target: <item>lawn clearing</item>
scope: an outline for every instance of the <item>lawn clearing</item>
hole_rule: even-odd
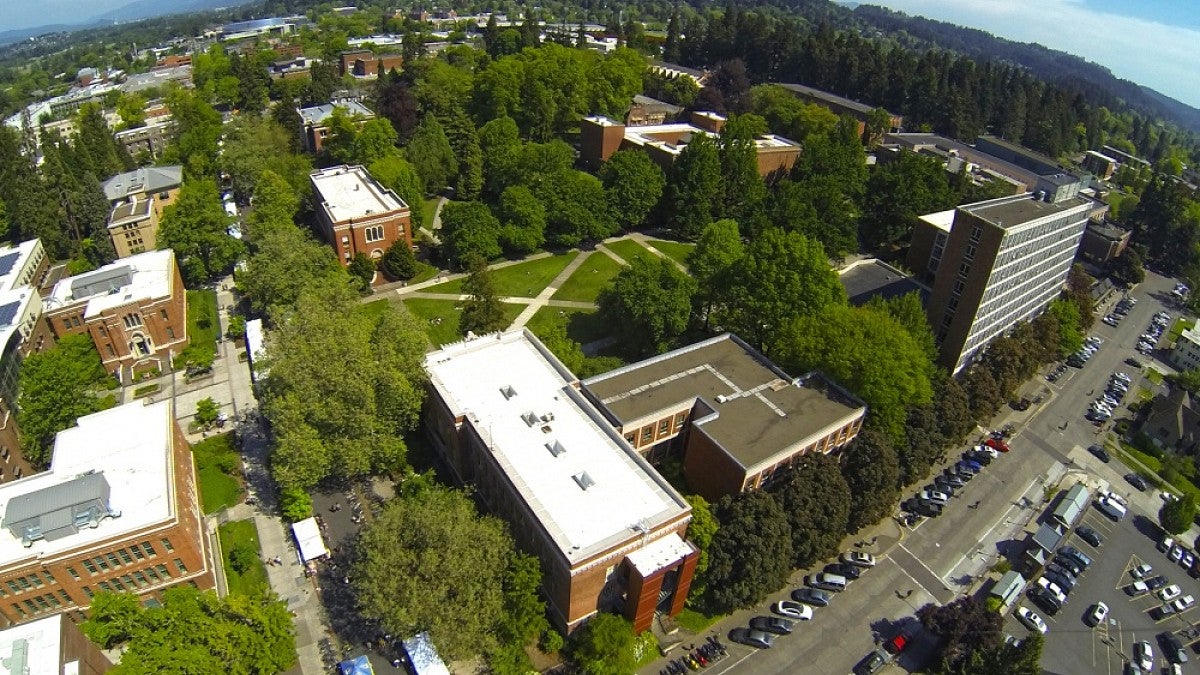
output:
[[[1191,319],[1182,318],[1182,317],[1173,322],[1167,336],[1168,341],[1173,344],[1182,332],[1195,326],[1196,321]]]
[[[565,253],[531,260],[491,270],[491,274],[496,293],[502,297],[536,297],[578,255],[577,250]],[[451,294],[456,295],[464,293],[463,288],[464,277],[426,288],[426,292]]]
[[[1145,375],[1148,381],[1155,385],[1161,385],[1164,378],[1162,372],[1152,367],[1146,369]]]
[[[687,607],[685,607],[675,618],[679,625],[685,629],[697,634],[703,633],[709,626],[726,617],[724,615],[717,615],[709,616]]]
[[[565,326],[568,337],[582,345],[604,338],[608,336],[604,325],[600,319],[596,310],[570,309],[547,306],[538,310],[526,325],[529,330],[540,337],[553,325],[560,325]]]
[[[204,366],[211,365],[215,357],[217,340],[220,329],[220,323],[218,317],[216,291],[209,289],[200,289],[186,291],[187,313],[187,327],[189,343],[175,359],[175,368],[182,368],[189,364]]]
[[[434,197],[425,199],[422,206],[423,210],[425,227],[432,231],[433,220],[437,211],[437,205],[440,200],[440,196],[436,196]]]
[[[592,251],[589,256],[555,293],[551,299],[586,302],[595,302],[600,293],[621,270],[622,266],[604,253],[599,251]]]
[[[202,507],[205,513],[209,514],[239,502],[242,496],[241,467],[241,460],[233,445],[233,433],[227,432],[204,440],[192,446],[193,455],[196,461]]]
[[[407,309],[422,322],[431,343],[436,347],[461,340],[463,336],[459,333],[458,326],[461,301],[417,298],[402,300]],[[526,306],[521,304],[503,303],[507,327]]]
[[[219,526],[218,533],[223,555],[223,562],[230,594],[253,595],[268,587],[269,583],[263,562],[257,529],[252,520],[230,521]]]
[[[632,239],[623,239],[605,244],[602,245],[626,261],[625,262],[631,264],[634,260],[639,259],[650,261],[654,261],[658,258],[644,246]]]
[[[646,242],[667,256],[686,266],[688,257],[695,248],[694,244],[664,240],[649,240]]]

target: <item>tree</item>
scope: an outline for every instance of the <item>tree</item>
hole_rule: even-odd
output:
[[[293,523],[303,520],[313,515],[313,507],[311,498],[306,490],[296,487],[283,487],[280,491],[280,505],[281,513],[285,521]]]
[[[218,418],[219,410],[217,403],[209,396],[197,402],[194,420],[199,424],[206,427],[216,422]]]
[[[932,400],[931,376],[933,368],[926,352],[896,320],[884,313],[867,308],[830,304],[820,314],[797,318],[783,332],[778,342],[778,362],[792,372],[806,372],[816,368],[848,388],[868,404],[874,422],[896,443],[902,442],[908,406],[926,404]]]
[[[888,314],[903,326],[906,331],[921,348],[932,363],[937,357],[938,353],[936,341],[929,325],[920,295],[916,292],[911,292],[903,295],[887,298],[880,296],[875,296],[866,304],[869,308]]]
[[[839,469],[837,459],[821,453],[809,453],[798,458],[785,473],[782,480],[771,489],[789,522],[792,544],[792,562],[794,567],[807,568],[819,560],[836,554],[842,537],[846,533],[850,507],[850,490]]]
[[[175,203],[165,209],[158,235],[159,249],[173,249],[186,284],[190,286],[198,285],[230,269],[244,248],[242,242],[228,235],[229,218],[225,212],[214,180],[194,179],[184,184]]]
[[[969,395],[972,417],[978,421],[985,421],[991,418],[999,409],[1004,402],[1004,395],[991,371],[987,368],[977,364],[969,369],[963,379],[963,385]]]
[[[78,124],[78,132],[75,138],[75,146],[84,169],[96,176],[107,178],[116,174],[128,167],[122,159],[120,150],[105,119],[98,103],[90,103],[82,106],[79,111]]]
[[[172,143],[165,149],[159,160],[163,163],[182,163],[188,178],[211,176],[216,162],[222,130],[222,116],[195,91],[179,87],[171,89],[165,98],[175,126],[175,136]]]
[[[516,122],[509,116],[500,116],[484,124],[479,131],[479,142],[483,159],[484,191],[488,196],[497,197],[507,187],[516,182],[516,174],[522,151],[522,147]]]
[[[501,621],[501,638],[504,642],[522,647],[536,636],[540,635],[550,627],[546,617],[546,605],[539,595],[542,579],[542,575],[538,559],[526,553],[514,551],[509,560],[503,576],[503,588],[505,612]]]
[[[300,201],[293,189],[283,177],[268,168],[259,174],[254,186],[252,197],[255,206],[245,220],[247,233],[251,242],[257,245],[258,241],[268,230],[283,229],[295,229],[294,220],[300,206]]]
[[[1145,278],[1144,262],[1141,255],[1135,247],[1127,247],[1123,253],[1109,263],[1109,269],[1110,275],[1115,282],[1128,285],[1135,285],[1143,282]]]
[[[940,664],[944,672],[963,672],[958,669],[974,652],[995,648],[1000,645],[1003,617],[998,613],[987,609],[982,602],[973,597],[964,597],[942,606],[928,604],[918,609],[917,616],[925,629],[940,639],[931,663]]]
[[[695,545],[699,552],[692,585],[690,595],[696,597],[703,595],[706,588],[705,577],[710,561],[709,552],[714,538],[719,528],[718,523],[713,513],[711,504],[701,496],[693,494],[684,496],[692,509],[692,518],[687,531],[687,539]]]
[[[224,143],[216,165],[227,176],[235,198],[242,203],[247,203],[256,190],[264,171],[269,171],[285,181],[297,200],[307,199],[310,193],[311,158],[295,154],[293,150],[295,131],[290,132],[272,120],[251,115],[240,115],[226,127]],[[259,206],[256,199],[255,208]]]
[[[377,99],[377,114],[389,120],[402,141],[407,141],[416,128],[420,120],[418,104],[410,89],[406,80],[393,70],[385,77],[379,79]]]
[[[451,184],[452,180],[457,174],[457,162],[451,146],[441,125],[435,116],[427,114],[417,127],[410,141],[404,149],[404,156],[416,169],[418,174],[423,180],[425,193],[437,193]]]
[[[465,268],[470,256],[478,256],[486,261],[498,257],[501,253],[499,238],[501,230],[500,223],[487,206],[478,202],[448,202],[442,210],[441,236],[445,258],[455,264]]]
[[[388,633],[404,636],[427,630],[440,653],[446,658],[455,659],[493,649],[498,642],[494,631],[498,617],[504,616],[505,576],[514,553],[512,541],[499,519],[479,516],[470,498],[461,492],[433,486],[414,495],[403,495],[393,500],[361,532],[351,576],[364,615],[378,620]],[[473,607],[471,612],[462,612],[463,602]]]
[[[745,254],[737,222],[727,219],[723,219],[711,223],[704,228],[695,247],[690,253],[687,260],[688,270],[697,283],[697,291],[694,301],[694,307],[697,315],[703,317],[705,328],[709,325],[710,317],[715,308],[727,300],[730,277],[736,265]]]
[[[329,61],[315,60],[310,68],[310,79],[304,102],[306,106],[320,105],[328,103],[331,99],[334,91],[339,86],[339,77],[335,60]]]
[[[521,184],[507,187],[501,194],[496,213],[502,224],[499,241],[506,254],[516,256],[531,253],[541,247],[545,242],[546,208],[529,189]]]
[[[365,122],[353,141],[353,163],[368,165],[390,154],[395,147],[398,136],[389,119],[378,117]]]
[[[728,291],[730,300],[720,318],[727,327],[768,353],[778,344],[779,335],[797,318],[817,315],[825,306],[845,304],[845,291],[819,244],[796,233],[786,233],[776,228],[768,228],[755,238],[730,274]]]
[[[369,293],[370,283],[374,278],[376,270],[376,263],[366,254],[359,252],[354,255],[346,269],[351,279],[355,281],[361,293]]]
[[[335,107],[326,122],[328,130],[327,136],[321,147],[322,162],[328,164],[349,164],[355,162],[355,144],[358,134],[358,123],[362,118],[350,115],[344,108]]]
[[[621,228],[627,230],[641,226],[662,195],[666,180],[664,173],[649,157],[646,153],[638,150],[630,149],[616,151],[599,171],[608,200],[609,207]]]
[[[875,168],[867,183],[863,220],[860,235],[864,244],[874,249],[889,245],[910,233],[920,215],[954,207],[955,197],[941,163],[911,151],[902,151],[894,161]]]
[[[842,454],[843,459],[841,470],[849,491],[849,512],[845,530],[852,534],[879,521],[890,514],[898,496],[900,470],[898,457],[888,437],[871,429],[862,429],[852,444]]]
[[[546,239],[552,244],[563,247],[578,246],[581,242],[602,240],[616,233],[617,224],[609,208],[602,182],[592,175],[574,169],[566,168],[549,175],[532,187],[534,193],[546,207]]]
[[[1196,514],[1196,499],[1193,493],[1187,491],[1182,498],[1176,497],[1167,500],[1160,509],[1158,516],[1160,523],[1164,530],[1173,535],[1178,535],[1187,531],[1190,527]]]
[[[718,142],[722,178],[721,182],[722,194],[716,205],[718,215],[735,220],[749,232],[756,232],[761,229],[766,197],[766,187],[758,170],[758,154],[755,138],[766,132],[766,122],[760,117],[750,114],[732,116],[721,130]]]
[[[296,662],[295,630],[285,602],[269,595],[249,596],[236,594],[221,598],[213,591],[201,591],[185,583],[163,590],[161,605],[142,607],[135,594],[119,594],[129,599],[112,598],[112,593],[100,592],[93,600],[91,618],[81,626],[87,636],[113,644],[124,644],[120,663],[112,673],[188,672],[203,675],[234,673],[262,675],[286,670]]]
[[[393,280],[407,280],[413,278],[418,270],[418,263],[409,244],[402,239],[397,239],[384,255],[381,261],[380,268],[386,276]]]
[[[634,636],[632,624],[625,618],[605,612],[600,612],[594,616],[570,637],[569,648],[570,659],[587,675],[622,675],[633,672],[636,668],[634,652]]]
[[[667,258],[650,259],[636,258],[618,274],[610,286],[601,292],[597,301],[600,315],[605,323],[612,327],[622,346],[631,353],[640,355],[660,353],[667,350],[686,329],[690,315],[691,299],[696,290],[696,283]]]
[[[1082,347],[1084,334],[1080,326],[1080,318],[1078,304],[1063,298],[1057,298],[1048,305],[1046,312],[1055,322],[1057,330],[1058,344],[1050,345],[1051,350],[1042,355],[1041,361],[1048,361],[1056,358],[1060,355],[1074,353]]]
[[[1076,263],[1069,270],[1066,281],[1066,295],[1078,308],[1079,318],[1078,325],[1081,331],[1085,332],[1091,329],[1095,321],[1094,307],[1091,297],[1091,288],[1095,282],[1094,278],[1088,275],[1081,264]]]
[[[288,222],[274,228],[254,227],[250,230],[255,250],[248,260],[246,271],[239,275],[239,286],[249,299],[255,313],[266,313],[274,307],[287,307],[294,304],[305,290],[337,285],[348,286],[350,282],[347,272],[336,259],[330,246],[315,241],[310,235]]]
[[[764,491],[753,491],[722,498],[715,511],[720,527],[715,534],[709,551],[710,559],[707,577],[709,609],[723,613],[757,604],[786,583],[793,559],[791,530],[786,513],[772,494]]]
[[[482,153],[476,128],[469,116],[462,110],[456,109],[454,113],[443,120],[444,130],[456,161],[454,180],[456,198],[468,200],[479,198],[483,185],[483,164]]]
[[[668,226],[684,239],[695,239],[712,219],[713,205],[721,193],[721,164],[719,151],[715,142],[703,135],[696,135],[680,154],[673,164],[665,195],[665,214]]]
[[[271,119],[285,131],[288,139],[288,145],[290,152],[297,153],[301,151],[301,131],[303,127],[303,121],[296,107],[296,103],[290,90],[285,88],[271,114]]]
[[[461,334],[472,333],[480,335],[502,330],[507,324],[502,304],[496,292],[486,260],[476,255],[471,255],[467,261],[469,272],[463,283],[463,290],[469,296],[463,305],[459,320],[459,330]]]
[[[51,349],[31,355],[23,362],[20,373],[20,390],[17,402],[17,419],[21,431],[22,451],[25,458],[34,465],[44,466],[49,463],[51,450],[56,433],[74,425],[78,418],[102,410],[106,405],[88,389],[107,381],[108,376],[89,335],[85,333],[64,336]]]
[[[427,225],[422,207],[424,200],[424,183],[413,165],[404,159],[400,152],[393,150],[370,164],[368,168],[371,175],[382,185],[394,191],[410,208],[411,227],[414,233]]]

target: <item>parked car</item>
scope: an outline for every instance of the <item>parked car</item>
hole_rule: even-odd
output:
[[[758,616],[751,619],[750,623],[750,627],[754,630],[769,632],[778,635],[787,635],[792,633],[794,624],[792,621],[780,617],[772,616]]]
[[[1076,577],[1080,576],[1085,569],[1078,561],[1061,555],[1056,557],[1055,562],[1059,565],[1069,570]]]
[[[1196,561],[1196,555],[1189,550],[1184,549],[1179,564],[1186,569],[1191,569]]]
[[[811,620],[814,615],[812,607],[792,600],[782,600],[772,604],[772,610],[778,614],[793,620]]]
[[[1179,664],[1188,662],[1188,656],[1180,638],[1172,632],[1167,631],[1158,634],[1157,639],[1166,659],[1172,663]]]
[[[1067,600],[1067,594],[1062,588],[1046,577],[1042,575],[1036,581],[1038,587],[1051,593],[1060,604],[1065,604]]]
[[[1046,566],[1046,572],[1067,578],[1073,586],[1077,581],[1077,574],[1072,570],[1057,562],[1052,562]]]
[[[1074,547],[1068,546],[1063,546],[1058,551],[1059,554],[1070,558],[1078,562],[1085,569],[1092,564],[1092,559],[1088,556]]]
[[[1107,605],[1103,602],[1097,602],[1093,607],[1091,612],[1087,615],[1087,621],[1089,625],[1096,626],[1105,621],[1108,617],[1109,609]]]
[[[876,560],[871,554],[858,551],[846,551],[841,556],[841,561],[863,567],[874,567],[876,564]]]
[[[942,482],[957,490],[965,487],[966,481],[961,477],[948,470],[935,479],[935,483]]]
[[[1044,634],[1048,631],[1048,627],[1044,620],[1035,612],[1025,607],[1019,607],[1015,613],[1018,620],[1029,629]]]
[[[831,595],[824,591],[813,588],[800,588],[791,593],[792,600],[816,607],[828,607],[830,603]]]
[[[852,672],[856,675],[873,675],[883,669],[887,664],[889,660],[888,655],[884,652],[880,650],[874,650],[863,658],[853,667]]]
[[[987,445],[1003,453],[1009,452],[1010,448],[1007,442],[1001,439],[990,438],[984,443]]]
[[[1165,576],[1161,575],[1158,575],[1144,580],[1149,590],[1157,590],[1166,586],[1169,582]]]
[[[892,655],[897,655],[906,649],[910,642],[909,636],[901,632],[883,644],[883,647],[886,652]]]
[[[1116,500],[1111,499],[1104,497],[1100,497],[1096,502],[1096,507],[1115,521],[1122,519],[1126,515],[1127,511],[1126,506]]]
[[[1125,363],[1131,366],[1139,368],[1143,366],[1142,362],[1134,357],[1130,357],[1125,360]]]
[[[1137,489],[1143,492],[1147,490],[1149,486],[1143,477],[1135,473],[1130,473],[1125,475],[1125,480]]]
[[[1107,463],[1111,461],[1111,456],[1101,445],[1090,445],[1088,451],[1103,462]]]
[[[1170,560],[1177,563],[1181,561],[1184,549],[1181,545],[1177,543],[1169,550],[1167,555]]]
[[[1144,563],[1139,565],[1130,571],[1131,576],[1136,579],[1142,579],[1148,576],[1152,571],[1152,567],[1149,563]]]
[[[1062,574],[1047,570],[1043,576],[1069,594],[1074,588],[1077,582],[1076,578],[1071,576]]]
[[[1027,595],[1033,602],[1050,616],[1054,616],[1060,611],[1062,604],[1058,601],[1057,597],[1044,588],[1036,587],[1027,590]]]
[[[1163,614],[1179,613],[1185,611],[1195,605],[1195,599],[1193,595],[1185,595],[1163,606]]]
[[[1140,641],[1134,644],[1133,655],[1133,660],[1140,669],[1146,673],[1151,673],[1154,669],[1155,660],[1152,647],[1148,641]]]
[[[1157,549],[1162,552],[1166,552],[1173,548],[1175,543],[1173,538],[1169,536],[1165,536],[1157,543]]]
[[[761,649],[767,649],[772,647],[775,636],[772,634],[757,630],[753,630],[745,628],[735,628],[730,632],[729,637],[732,641]]]
[[[839,575],[822,572],[805,576],[805,584],[810,587],[828,591],[840,592],[845,590],[847,585],[847,579]]]
[[[1166,602],[1174,599],[1178,597],[1182,594],[1182,589],[1176,584],[1172,584],[1160,590],[1155,594],[1163,601]]]
[[[850,581],[858,579],[861,575],[861,568],[851,564],[838,562],[829,564],[824,567],[824,571],[834,575],[838,575],[844,577]]]
[[[1076,527],[1076,532],[1082,540],[1095,547],[1101,546],[1103,542],[1103,538],[1100,533],[1090,527],[1081,525],[1081,526]]]

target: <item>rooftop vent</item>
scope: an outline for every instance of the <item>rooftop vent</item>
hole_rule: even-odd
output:
[[[538,424],[539,420],[537,414],[532,411],[528,411],[523,413],[521,417],[524,422],[529,426],[532,427]]]
[[[516,390],[510,385],[506,385],[500,388],[500,392],[506,400],[508,400],[516,396],[517,394]]]
[[[555,458],[566,452],[566,448],[562,445],[560,441],[556,440],[554,441],[545,443],[545,446]]]
[[[586,471],[572,475],[572,477],[582,490],[586,490],[595,485],[595,482]]]
[[[540,417],[542,422],[551,422],[555,419],[554,412],[548,412],[544,414]]]

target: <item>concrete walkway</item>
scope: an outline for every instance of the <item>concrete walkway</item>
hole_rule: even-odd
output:
[[[510,327],[510,330],[524,327],[541,308],[547,306],[551,301],[550,299],[558,290],[584,262],[593,253],[584,251],[579,253],[536,297],[531,300],[526,308],[519,314]],[[591,303],[556,301],[560,304],[553,305],[561,307],[566,306],[587,309],[595,306]]]
[[[686,272],[688,271],[686,266],[670,257],[657,248],[651,243],[652,239],[644,233],[640,232],[631,232],[625,237],[638,243],[655,255],[661,258],[665,258],[671,260],[681,271]]]

